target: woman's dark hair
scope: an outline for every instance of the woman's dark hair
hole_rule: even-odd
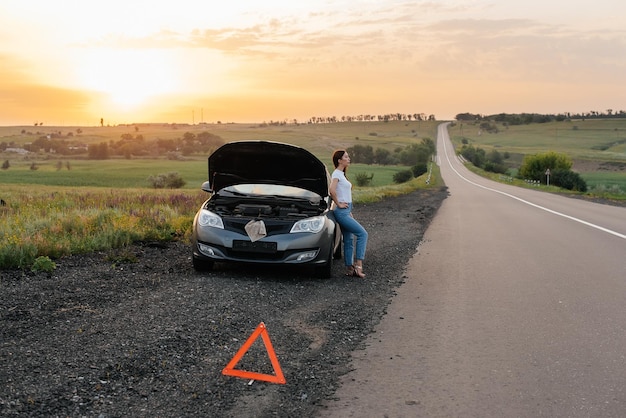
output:
[[[335,168],[337,168],[339,164],[339,160],[343,157],[347,150],[339,149],[335,151],[334,152],[332,156],[332,161]],[[347,167],[345,167],[343,171],[344,171],[344,175],[347,175]]]

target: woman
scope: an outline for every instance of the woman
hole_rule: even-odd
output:
[[[367,245],[368,233],[360,223],[353,218],[352,213],[352,185],[348,180],[346,176],[347,169],[351,162],[348,153],[344,150],[337,150],[332,154],[332,159],[335,169],[332,174],[329,192],[331,197],[335,204],[334,215],[341,228],[344,245],[344,258],[347,269],[346,275],[364,278],[363,267],[363,262]],[[356,236],[356,257],[354,257],[354,239]],[[355,259],[353,263],[353,256]]]

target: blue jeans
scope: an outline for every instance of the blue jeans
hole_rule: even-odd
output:
[[[367,244],[368,234],[362,225],[351,216],[352,206],[351,202],[347,208],[335,208],[334,213],[336,221],[339,223],[343,237],[344,249],[344,257],[345,265],[349,266],[353,265],[354,249],[354,239],[356,236],[356,259],[360,261],[364,259]]]

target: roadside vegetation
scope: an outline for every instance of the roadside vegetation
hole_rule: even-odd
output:
[[[136,189],[64,188],[41,186],[27,190],[20,186],[6,185],[1,188],[5,205],[0,208],[0,268],[13,267],[30,268],[38,257],[48,257],[56,259],[67,255],[123,247],[137,241],[166,241],[188,238],[193,217],[204,197],[203,191],[185,192],[169,190]]]
[[[451,124],[450,135],[459,153],[474,166],[473,170],[498,181],[509,182],[525,187],[535,187],[539,185],[554,192],[574,193],[591,198],[600,198],[618,201],[626,201],[626,111],[615,112],[609,109],[605,112],[591,112],[580,115],[501,114],[488,116],[469,114],[459,114],[456,121]]]
[[[136,142],[136,138],[111,138],[106,133],[117,136],[121,128],[81,128],[81,135],[89,135],[100,156],[104,149],[108,150],[108,158],[93,158],[87,148],[78,154],[62,155],[51,149],[38,148],[25,154],[6,152],[6,148],[21,148],[29,143],[18,144],[17,139],[26,135],[2,132],[10,128],[0,128],[0,142],[6,143],[1,159],[7,163],[0,172],[0,268],[18,268],[49,272],[54,269],[59,258],[72,254],[123,248],[134,242],[159,242],[175,240],[188,240],[194,215],[208,195],[200,190],[200,186],[207,176],[207,157],[217,142],[205,149],[199,141],[195,152],[186,152],[171,159],[171,151],[148,155],[143,152],[120,153],[115,141]],[[396,122],[339,123],[292,126],[287,129],[283,126],[212,126],[220,133],[205,136],[214,140],[219,136],[224,141],[252,138],[292,143],[309,149],[331,166],[330,157],[335,148],[346,148],[354,157],[349,176],[355,184],[355,202],[372,202],[421,188],[442,186],[436,167],[429,162],[434,148],[435,121],[394,121]],[[146,135],[137,142],[155,144],[155,138],[172,132],[151,128],[152,135]],[[426,166],[428,170],[413,176],[413,167],[419,163]],[[412,172],[410,177],[397,182],[396,174],[406,170]],[[387,160],[369,159],[370,153]],[[182,144],[187,144],[185,130],[182,134]],[[369,133],[361,140],[365,127]],[[99,132],[100,136],[95,139],[93,132]],[[430,149],[431,155],[426,155],[425,148]]]

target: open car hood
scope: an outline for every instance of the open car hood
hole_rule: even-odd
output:
[[[319,159],[305,149],[289,144],[266,141],[240,141],[225,144],[212,153],[208,159],[208,180],[211,191],[215,192],[232,185],[241,184],[277,184],[293,186],[312,191],[324,198],[328,196],[329,180],[330,176],[326,167]]]

